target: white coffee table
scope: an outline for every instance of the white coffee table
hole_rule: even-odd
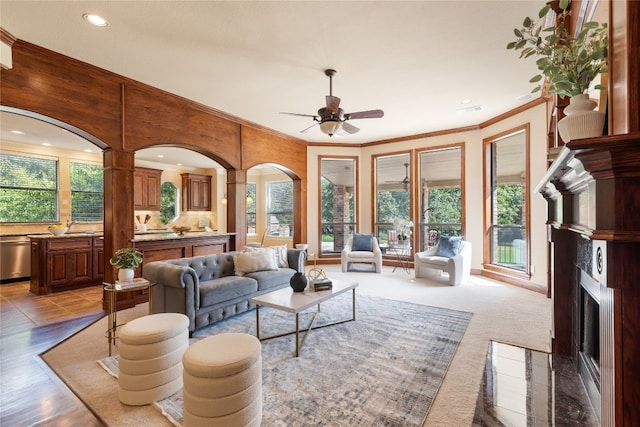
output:
[[[332,279],[333,288],[329,290],[316,292],[312,291],[307,288],[304,292],[295,292],[289,287],[281,289],[254,297],[250,301],[256,305],[256,335],[258,339],[262,341],[289,335],[295,334],[296,340],[295,357],[298,357],[301,348],[310,330],[313,329],[316,318],[320,310],[320,304],[338,295],[346,292],[352,290],[352,318],[323,325],[316,327],[319,328],[339,324],[356,320],[355,294],[355,290],[358,286],[358,282],[348,282]],[[269,307],[291,313],[295,313],[295,331],[266,337],[260,337],[260,306]],[[317,305],[317,310],[307,328],[301,330],[299,323],[299,313],[312,307]],[[300,331],[305,333],[301,341],[299,338]]]

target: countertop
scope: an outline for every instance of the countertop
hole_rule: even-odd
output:
[[[89,231],[87,232],[74,232],[66,233],[60,236],[56,236],[50,233],[34,234],[30,234],[26,236],[32,239],[63,239],[83,237],[103,237],[103,232],[93,232]]]
[[[180,236],[177,232],[163,231],[149,231],[142,233],[136,233],[134,239],[130,240],[134,242],[151,241],[202,238],[220,236],[228,236],[235,235],[235,233],[225,233],[198,231],[189,231]],[[32,239],[65,239],[83,237],[103,237],[104,233],[102,232],[92,232],[76,232],[66,233],[60,236],[55,236],[49,233],[35,234],[30,234],[26,236]]]
[[[231,236],[236,234],[234,233],[222,233],[214,232],[194,231],[184,232],[183,236],[174,232],[158,233],[154,233],[136,234],[135,238],[131,241],[136,242],[149,241],[170,240],[191,239],[196,238],[200,238],[222,236]]]

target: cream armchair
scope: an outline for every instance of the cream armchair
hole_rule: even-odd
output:
[[[356,233],[353,237],[349,239],[341,254],[342,271],[345,272],[349,271],[354,263],[358,264],[363,263],[371,264],[375,269],[376,273],[381,273],[382,261],[382,254],[376,238],[371,234],[360,234]]]
[[[437,275],[441,275],[444,272],[448,273],[449,285],[458,285],[469,280],[471,267],[472,248],[471,243],[461,239],[457,254],[449,253],[438,246],[444,243],[442,239],[437,246],[426,251],[415,253],[414,258],[415,277],[419,278]]]

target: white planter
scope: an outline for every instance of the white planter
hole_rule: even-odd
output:
[[[589,99],[588,94],[582,94],[571,97],[569,105],[564,110],[566,116],[558,122],[558,131],[563,141],[567,143],[572,140],[586,138],[602,136],[605,119],[605,113],[598,111],[593,111],[597,104]]]
[[[118,281],[123,282],[128,282],[133,281],[134,277],[134,270],[130,269],[119,269],[118,272]]]

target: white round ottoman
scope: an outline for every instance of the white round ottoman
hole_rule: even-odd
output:
[[[183,373],[184,427],[211,427],[260,426],[262,419],[262,365],[260,341],[254,336],[241,333],[226,333],[208,337],[191,345],[184,354],[182,361],[184,369]]]
[[[119,334],[119,400],[126,405],[138,406],[148,404],[168,397],[182,388],[182,357],[189,345],[188,317],[179,313],[160,313],[142,317],[129,322],[122,327]]]

